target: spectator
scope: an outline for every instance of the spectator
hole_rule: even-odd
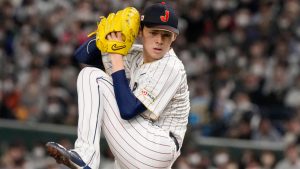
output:
[[[285,150],[285,154],[284,159],[280,160],[276,166],[275,169],[296,169],[300,168],[300,164],[299,151],[297,145],[293,143],[292,143],[288,145]]]
[[[276,163],[276,158],[274,153],[270,151],[264,150],[266,151],[262,151],[260,155],[260,161],[262,168],[263,169],[273,169],[275,167]]]
[[[253,132],[252,140],[263,141],[277,142],[281,141],[281,136],[279,132],[275,129],[270,120],[270,119],[264,117],[264,118],[261,119],[258,129]]]
[[[16,141],[16,142],[11,143],[8,148],[4,153],[1,159],[1,163],[4,168],[9,169],[21,169],[25,167],[26,159],[25,160],[26,151],[25,147],[23,143],[19,142]]]

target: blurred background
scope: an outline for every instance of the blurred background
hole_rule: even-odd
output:
[[[300,137],[300,2],[296,0],[168,0],[175,9],[179,18],[180,35],[172,46],[186,67],[190,92],[191,108],[187,133],[181,155],[174,165],[175,169],[300,169],[299,149]],[[76,80],[80,67],[73,57],[74,50],[87,39],[87,34],[95,30],[99,17],[128,6],[133,6],[143,12],[144,7],[154,1],[140,0],[0,0],[0,169],[63,169],[64,167],[56,164],[52,158],[48,157],[44,149],[44,144],[48,141],[56,141],[69,148],[73,148],[73,143],[76,138],[77,108]],[[104,139],[101,143],[102,149],[101,169],[111,169],[113,162],[113,157]]]

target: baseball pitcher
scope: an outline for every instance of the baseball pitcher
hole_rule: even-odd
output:
[[[75,53],[75,57],[82,63],[87,63],[94,67],[84,67],[78,75],[77,84],[79,120],[78,121],[78,136],[73,150],[68,150],[55,142],[48,142],[46,146],[49,154],[59,162],[71,168],[98,169],[100,164],[100,136],[102,131],[115,158],[115,169],[157,169],[170,168],[179,155],[186,129],[190,107],[186,73],[183,65],[170,46],[179,33],[178,28],[178,19],[173,9],[168,5],[162,2],[147,7],[141,16],[135,8],[128,7],[101,19],[97,29],[88,41],[79,47]],[[137,37],[141,39],[142,45],[133,44]]]

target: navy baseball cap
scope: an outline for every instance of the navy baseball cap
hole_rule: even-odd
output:
[[[178,18],[175,13],[175,12],[172,7],[171,7],[167,4],[164,2],[160,2],[162,3],[157,3],[147,7],[141,16],[141,23],[146,26],[151,28],[155,28],[172,32],[179,34],[178,25]]]

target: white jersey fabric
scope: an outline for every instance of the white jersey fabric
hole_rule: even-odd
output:
[[[130,87],[133,91],[136,97],[149,109],[141,115],[154,121],[154,124],[173,132],[181,145],[182,143],[188,121],[188,117],[190,106],[188,88],[186,78],[186,74],[183,63],[178,58],[172,48],[162,59],[149,63],[143,64],[143,45],[134,44],[128,55],[124,57],[126,76],[130,83]],[[103,62],[108,74],[112,74],[112,67],[110,59],[106,53],[103,57]]]
[[[186,74],[182,62],[178,59],[173,50],[171,50],[161,59],[144,65],[143,60],[142,45],[134,45],[128,55],[124,57],[126,75],[129,81],[130,87],[134,94],[149,110],[129,120],[124,120],[121,118],[118,106],[115,97],[111,75],[112,71],[111,61],[106,53],[102,57],[106,72],[94,67],[87,67],[81,70],[78,76],[77,83],[79,117],[77,138],[74,149],[89,166],[94,169],[98,169],[100,165],[100,148],[99,144],[102,131],[115,158],[115,169],[133,169],[137,168],[146,169],[170,168],[176,159],[180,154],[180,150],[176,151],[176,145],[169,133],[172,132],[179,142],[179,148],[181,148],[188,121],[188,116],[190,107],[189,100],[189,93],[186,78]]]

